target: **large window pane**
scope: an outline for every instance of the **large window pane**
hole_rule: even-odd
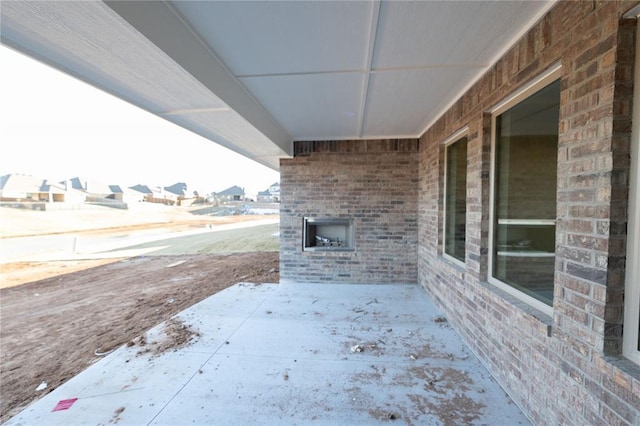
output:
[[[445,200],[446,204],[445,209],[445,253],[463,262],[465,261],[465,236],[466,230],[465,226],[466,216],[466,187],[467,165],[467,139],[466,137],[448,146],[446,150],[446,187]]]
[[[493,277],[523,292],[548,305],[552,305],[555,258],[555,233],[557,162],[560,84],[558,80],[496,117],[494,214]]]

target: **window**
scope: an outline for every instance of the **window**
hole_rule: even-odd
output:
[[[558,66],[493,112],[492,183],[490,260],[490,281],[535,307],[547,313],[551,313],[555,264],[555,232],[560,83]]]
[[[444,226],[444,253],[456,260],[465,263],[466,205],[467,155],[467,138],[464,137],[446,146],[445,153],[445,193]]]
[[[623,336],[623,355],[636,363],[640,364],[640,206],[640,152],[640,31],[637,30],[635,79],[632,130],[631,163],[631,174],[629,196],[628,227],[626,261],[625,302],[625,310]]]

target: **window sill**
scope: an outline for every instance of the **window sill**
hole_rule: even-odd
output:
[[[548,337],[551,337],[553,318],[552,316],[526,303],[515,296],[493,284],[488,282],[481,282],[480,285],[503,300],[512,305],[514,309],[517,309],[538,322],[538,329]]]
[[[442,267],[448,269],[448,273],[456,280],[463,282],[465,281],[465,275],[467,272],[466,264],[462,263],[455,259],[441,252],[437,259],[441,263]]]
[[[449,264],[462,272],[466,272],[466,264],[463,262],[445,253],[442,253],[441,258],[441,259]]]
[[[621,355],[603,355],[602,359],[613,366],[613,367],[630,376],[637,380],[640,380],[640,366],[634,362],[626,358]]]

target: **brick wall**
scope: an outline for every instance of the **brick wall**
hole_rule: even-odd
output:
[[[295,158],[281,160],[280,169],[281,173],[280,278],[284,282],[404,283],[417,283],[417,224],[418,140],[371,140],[358,141],[295,142],[294,146]],[[352,218],[355,235],[355,251],[327,251],[317,252],[303,251],[303,220],[307,217]]]
[[[621,357],[626,218],[632,95],[635,20],[621,20],[622,15],[637,2],[560,2],[524,36],[420,138],[418,280],[518,404],[536,424],[640,424],[640,368]],[[558,162],[555,286],[552,318],[541,313],[487,282],[488,267],[491,118],[488,110],[558,61],[562,64],[560,127]],[[468,126],[467,253],[464,269],[449,262],[442,256],[443,140],[464,126]]]

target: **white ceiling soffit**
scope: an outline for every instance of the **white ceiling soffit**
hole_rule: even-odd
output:
[[[278,158],[291,153],[291,140],[313,140],[418,137],[553,5],[554,1],[283,1],[203,1],[75,3],[57,2],[2,2],[2,41],[144,108],[276,169]]]
[[[177,1],[172,3],[178,13],[227,66],[295,140],[315,140],[408,137],[418,137],[529,28],[552,6],[552,1],[350,1],[281,2],[265,1],[217,2]]]

